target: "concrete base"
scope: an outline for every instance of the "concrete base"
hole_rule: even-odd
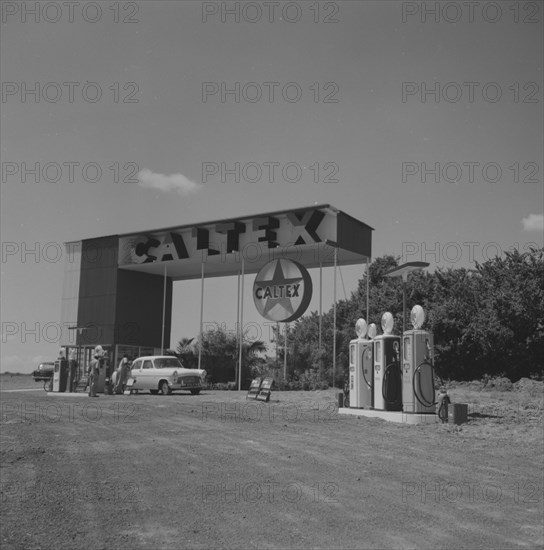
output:
[[[77,396],[89,397],[88,391],[84,392],[57,392],[49,391],[51,392],[46,392],[48,396],[63,397],[79,397]],[[97,392],[98,395],[102,396],[106,395],[107,396],[109,394],[99,393]]]
[[[390,411],[366,409],[346,408],[338,408],[338,414],[350,415],[359,417],[378,418],[393,422],[409,424],[431,424],[438,423],[439,419],[437,415],[433,413],[422,414],[416,413],[405,413],[401,411]]]
[[[15,392],[28,392],[39,391],[44,392],[43,386],[42,388],[19,389],[6,389],[0,388],[0,392],[4,393]]]

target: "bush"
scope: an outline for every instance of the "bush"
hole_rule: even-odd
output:
[[[307,391],[324,390],[329,389],[330,385],[327,381],[309,380],[307,376],[303,375],[299,380],[291,380],[287,381],[281,380],[274,381],[273,390],[278,391]]]
[[[225,391],[229,389],[227,383],[216,383],[214,384],[213,385],[213,389],[216,390]]]

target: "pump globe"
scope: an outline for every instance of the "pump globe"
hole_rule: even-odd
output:
[[[367,324],[365,319],[363,318],[359,318],[356,323],[355,327],[355,331],[359,339],[360,338],[364,338],[364,337],[367,333]]]
[[[423,308],[419,305],[415,305],[411,311],[410,317],[413,328],[416,330],[420,329],[423,324],[425,320],[425,313]]]
[[[391,334],[394,324],[394,319],[392,313],[388,312],[386,312],[382,315],[381,322],[382,329],[384,333],[385,334]]]
[[[375,324],[373,323],[371,323],[368,328],[367,334],[369,339],[374,339],[377,333],[377,328]]]

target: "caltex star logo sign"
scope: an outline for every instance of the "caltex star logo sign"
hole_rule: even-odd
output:
[[[300,264],[291,260],[279,259],[266,264],[257,275],[253,287],[254,302],[259,313],[268,320],[279,322],[289,322],[301,316],[308,307],[312,293],[312,285],[311,278],[307,270]]]

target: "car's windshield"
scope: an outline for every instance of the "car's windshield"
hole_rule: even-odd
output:
[[[174,357],[170,358],[159,358],[154,360],[154,364],[155,368],[159,369],[162,368],[182,368],[182,366],[178,359]]]

